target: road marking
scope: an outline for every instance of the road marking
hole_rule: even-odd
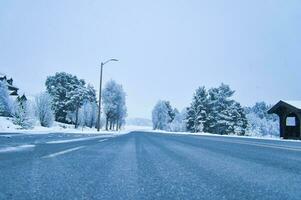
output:
[[[10,147],[5,147],[0,149],[0,153],[15,152],[30,150],[31,150],[36,146],[34,145],[22,145],[18,146]]]
[[[47,155],[48,156],[44,156],[41,158],[50,158],[54,157],[68,153],[81,149],[85,147],[86,146],[81,146],[77,147],[69,149],[62,151]]]
[[[82,141],[97,139],[103,138],[106,137],[106,138],[109,137],[114,137],[112,136],[106,135],[104,136],[88,137],[80,138],[65,140],[58,140],[46,142],[46,144],[57,144],[68,143]]]
[[[265,147],[270,148],[281,149],[295,151],[301,151],[301,148],[290,147],[288,146],[278,145],[266,143],[251,142],[241,141],[234,141],[229,139],[229,141],[225,140],[217,139],[202,138],[205,139],[215,141],[230,143],[243,144],[255,146]]]
[[[99,140],[99,142],[103,142],[109,139],[102,139],[104,140]]]

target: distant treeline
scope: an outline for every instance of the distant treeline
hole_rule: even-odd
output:
[[[242,107],[240,103],[236,101],[232,98],[234,93],[230,86],[222,83],[218,88],[212,88],[208,90],[204,87],[198,87],[193,96],[192,101],[188,107],[181,112],[171,106],[170,102],[160,100],[155,106],[152,113],[153,128],[162,130],[173,131],[205,132],[216,134],[257,135],[278,135],[278,118],[273,115],[268,115],[267,110],[271,107],[263,102],[258,103],[253,107]]]

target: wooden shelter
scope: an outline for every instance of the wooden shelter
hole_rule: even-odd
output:
[[[271,108],[268,112],[270,114],[276,114],[279,116],[280,120],[279,119],[280,125],[280,137],[284,138],[285,139],[301,139],[300,135],[301,131],[301,122],[300,124],[301,116],[301,101],[279,101],[278,103]]]

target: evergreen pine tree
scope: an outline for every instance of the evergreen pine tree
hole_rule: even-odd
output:
[[[193,97],[193,100],[189,108],[187,108],[187,118],[186,116],[187,122],[187,130],[188,130],[192,132],[209,131],[208,126],[207,120],[208,112],[208,94],[205,88],[206,87],[199,87],[196,91]]]
[[[209,113],[208,118],[209,128],[209,132],[216,134],[237,134],[241,135],[245,133],[245,130],[247,126],[247,122],[246,117],[244,111],[240,105],[240,104],[230,98],[233,96],[234,92],[228,85],[222,84],[217,88],[213,88],[209,90]]]
[[[77,88],[81,88],[85,86],[85,81],[65,72],[60,72],[62,73],[57,73],[53,76],[48,76],[45,84],[48,92],[51,95],[53,103],[52,107],[53,107],[55,114],[55,120],[60,122],[64,122],[64,123],[68,122],[66,118],[68,112],[75,110],[73,106],[70,102],[72,95],[68,94],[71,92],[74,92]]]

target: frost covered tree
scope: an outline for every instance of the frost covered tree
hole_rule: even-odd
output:
[[[170,112],[169,114],[170,109],[168,106],[167,101],[165,101],[159,100],[153,109],[152,114],[153,129],[156,130],[168,130],[169,128],[169,124],[172,120],[171,119]]]
[[[170,119],[168,123],[171,123],[174,119],[176,115],[177,112],[178,114],[178,110],[177,109],[173,109],[169,101],[164,101],[164,102],[166,105],[168,112],[169,117]]]
[[[196,91],[193,96],[193,99],[191,104],[187,109],[187,114],[186,118],[187,122],[187,130],[193,132],[197,132],[208,131],[208,125],[207,121],[208,113],[208,94],[205,88],[206,87],[199,87]]]
[[[46,92],[39,94],[35,99],[35,111],[37,118],[38,118],[41,125],[41,126],[46,127],[51,127],[53,123],[54,119],[54,113],[52,109],[52,99],[50,95]]]
[[[84,103],[84,102],[88,100],[87,97],[87,90],[83,85],[82,87],[78,87],[74,89],[74,90],[67,93],[67,98],[69,99],[66,103],[70,109],[71,111],[75,112],[75,128],[77,128],[79,124],[79,110]]]
[[[109,129],[112,130],[116,130],[120,129],[125,122],[125,119],[127,115],[126,99],[126,95],[123,89],[122,85],[118,84],[115,81],[111,80],[108,83],[107,82],[103,91],[102,101],[103,105],[103,109],[106,119],[106,123],[105,127],[107,131]]]
[[[48,76],[45,84],[48,92],[51,96],[53,101],[53,107],[55,114],[55,120],[61,122],[65,123],[67,122],[66,118],[68,111],[73,111],[74,109],[73,105],[70,103],[72,95],[68,94],[71,92],[74,92],[75,90],[79,91],[78,88],[80,88],[84,87],[85,83],[85,81],[65,72],[60,72],[62,73],[57,73],[53,76]]]
[[[82,106],[79,111],[79,125],[84,126],[91,128],[96,126],[97,116],[98,110],[97,112],[98,107],[96,103],[96,102],[85,101],[85,102]]]
[[[5,117],[11,116],[13,108],[13,102],[9,96],[8,88],[4,82],[0,81],[0,116],[7,116]]]
[[[183,112],[175,112],[175,116],[173,120],[169,125],[169,130],[175,132],[185,132],[187,130],[186,127],[186,121],[187,115],[186,117],[187,113],[186,110],[181,111]]]
[[[90,109],[88,110],[88,104],[96,105],[96,93],[93,87],[88,85],[88,87],[83,86],[79,87],[74,90],[67,93],[67,98],[69,99],[66,103],[70,109],[67,113],[66,119],[70,122],[75,124],[75,129],[76,127],[77,129],[78,125],[83,125],[86,126],[86,123],[82,124],[80,124],[80,120],[79,117],[83,117],[85,118],[81,120],[81,123],[83,120],[86,121],[85,117],[90,118],[93,113],[86,113],[89,111],[94,112],[95,112],[95,107],[94,110]],[[88,115],[79,116],[83,112],[84,112]],[[86,104],[85,107],[81,108]]]
[[[249,107],[245,108],[246,112],[246,116],[248,121],[247,135],[258,136],[279,136],[279,120],[277,115],[272,114],[268,114],[267,111],[272,107],[264,102],[257,102],[253,107]]]
[[[22,97],[18,97],[14,104],[13,115],[13,123],[20,126],[24,129],[29,129],[33,128],[35,119],[34,120],[34,115],[32,103],[28,101],[24,95]]]
[[[172,107],[169,101],[163,100],[159,100],[155,106],[154,107],[152,113],[152,119],[153,129],[156,130],[161,130],[178,132],[187,130],[186,129],[186,111],[184,111],[180,113],[177,109]]]

